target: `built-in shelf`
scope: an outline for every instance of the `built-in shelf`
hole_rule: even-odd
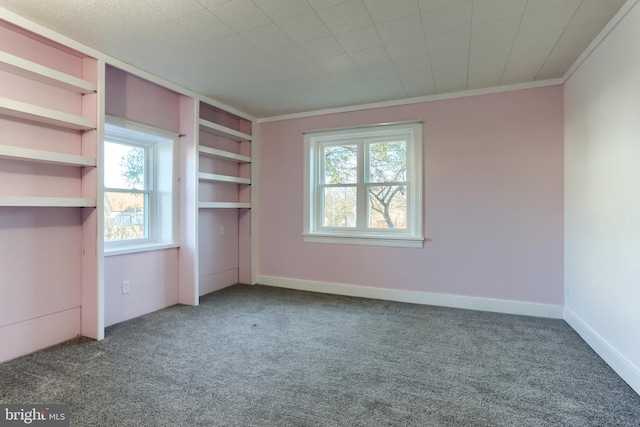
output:
[[[201,146],[198,148],[200,153],[206,156],[229,161],[237,163],[251,163],[251,157],[246,156],[217,149],[204,146]]]
[[[12,146],[0,145],[0,159],[8,159],[51,164],[84,167],[96,167],[96,159],[91,157],[87,157],[54,152],[30,149]]]
[[[78,93],[86,94],[96,92],[96,85],[88,81],[61,72],[4,52],[0,51],[0,69],[29,79]]]
[[[233,176],[216,174],[206,173],[198,173],[199,180],[203,181],[220,182],[242,184],[250,184],[251,180],[248,178],[244,178]]]
[[[210,208],[251,208],[251,203],[231,202],[200,202],[198,207],[203,209]]]
[[[23,207],[96,207],[96,200],[87,198],[71,198],[49,197],[36,197],[14,196],[0,196],[0,206]]]
[[[93,122],[86,118],[30,104],[2,97],[0,97],[0,115],[3,115],[31,121],[60,127],[75,130],[86,130],[95,129],[96,125]]]
[[[235,130],[215,123],[204,119],[199,119],[200,130],[202,131],[224,137],[225,138],[239,142],[247,141],[251,141],[252,138],[251,135],[241,132]]]

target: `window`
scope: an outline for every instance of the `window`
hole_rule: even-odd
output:
[[[175,240],[176,178],[174,162],[177,135],[161,130],[109,116],[105,128],[104,157],[104,238],[106,251],[119,253],[150,249],[157,246],[173,245]]]
[[[422,247],[422,139],[420,122],[410,122],[309,132],[305,133],[304,242]]]

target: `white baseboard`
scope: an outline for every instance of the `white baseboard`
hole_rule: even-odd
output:
[[[571,309],[564,307],[564,319],[581,337],[626,383],[640,395],[640,369],[632,364],[588,324],[574,312]]]
[[[257,283],[263,285],[315,292],[367,298],[419,304],[431,305],[465,309],[550,318],[563,319],[563,306],[553,305],[494,299],[423,292],[380,288],[302,280],[269,276],[257,275]]]

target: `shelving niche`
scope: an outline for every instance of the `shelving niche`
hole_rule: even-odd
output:
[[[195,105],[197,135],[195,149],[196,226],[194,243],[196,258],[194,273],[196,279],[197,295],[199,296],[236,283],[251,283],[250,229],[251,217],[252,158],[251,153],[253,139],[251,121],[201,101]]]
[[[2,92],[6,91],[6,87],[0,86],[0,118],[10,122],[14,119],[18,122],[25,122],[30,126],[40,126],[56,128],[76,133],[77,145],[81,146],[82,131],[97,130],[96,122],[90,118],[64,111],[52,109],[8,97],[1,96]],[[0,50],[0,71],[35,82],[34,87],[39,84],[78,94],[79,111],[87,106],[83,95],[97,92],[97,83],[77,77]],[[0,159],[39,163],[80,168],[96,167],[96,157],[72,154],[51,150],[30,149],[28,138],[22,138],[14,145],[0,144]],[[5,196],[0,195],[0,206],[96,207],[96,199],[89,199],[81,197],[64,197],[19,195]],[[44,91],[38,91],[44,96],[56,96],[55,90],[46,92],[46,87]],[[35,87],[30,89],[25,82],[25,93],[39,89]],[[11,29],[2,27],[2,31],[11,31]]]
[[[251,185],[250,168],[251,161],[250,152],[250,147],[252,139],[250,122],[204,103],[200,103],[200,117],[198,122],[200,134],[198,149],[200,157],[198,172],[198,178],[200,182],[211,184],[210,188],[199,188],[200,199],[198,205],[200,209],[247,209],[251,207],[250,200],[250,191],[247,187]],[[234,189],[229,187],[235,185]]]
[[[0,352],[1,361],[81,335],[101,339],[104,335],[100,298],[102,290],[102,264],[101,191],[98,186],[98,155],[101,142],[101,107],[103,103],[104,63],[4,20],[0,19],[0,127],[2,134],[0,145],[0,253],[0,269],[9,280],[0,283],[0,341],[7,342],[25,331],[31,331],[24,345],[8,347]]]

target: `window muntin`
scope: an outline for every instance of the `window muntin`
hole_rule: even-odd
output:
[[[416,123],[343,130],[320,131],[305,135],[305,219],[304,240],[308,242],[323,242],[392,245],[397,246],[422,246],[421,153],[421,125]]]
[[[177,237],[177,177],[176,164],[177,134],[107,115],[105,130],[104,153],[104,197],[105,201],[104,224],[105,250],[109,253],[123,253],[173,245]]]

